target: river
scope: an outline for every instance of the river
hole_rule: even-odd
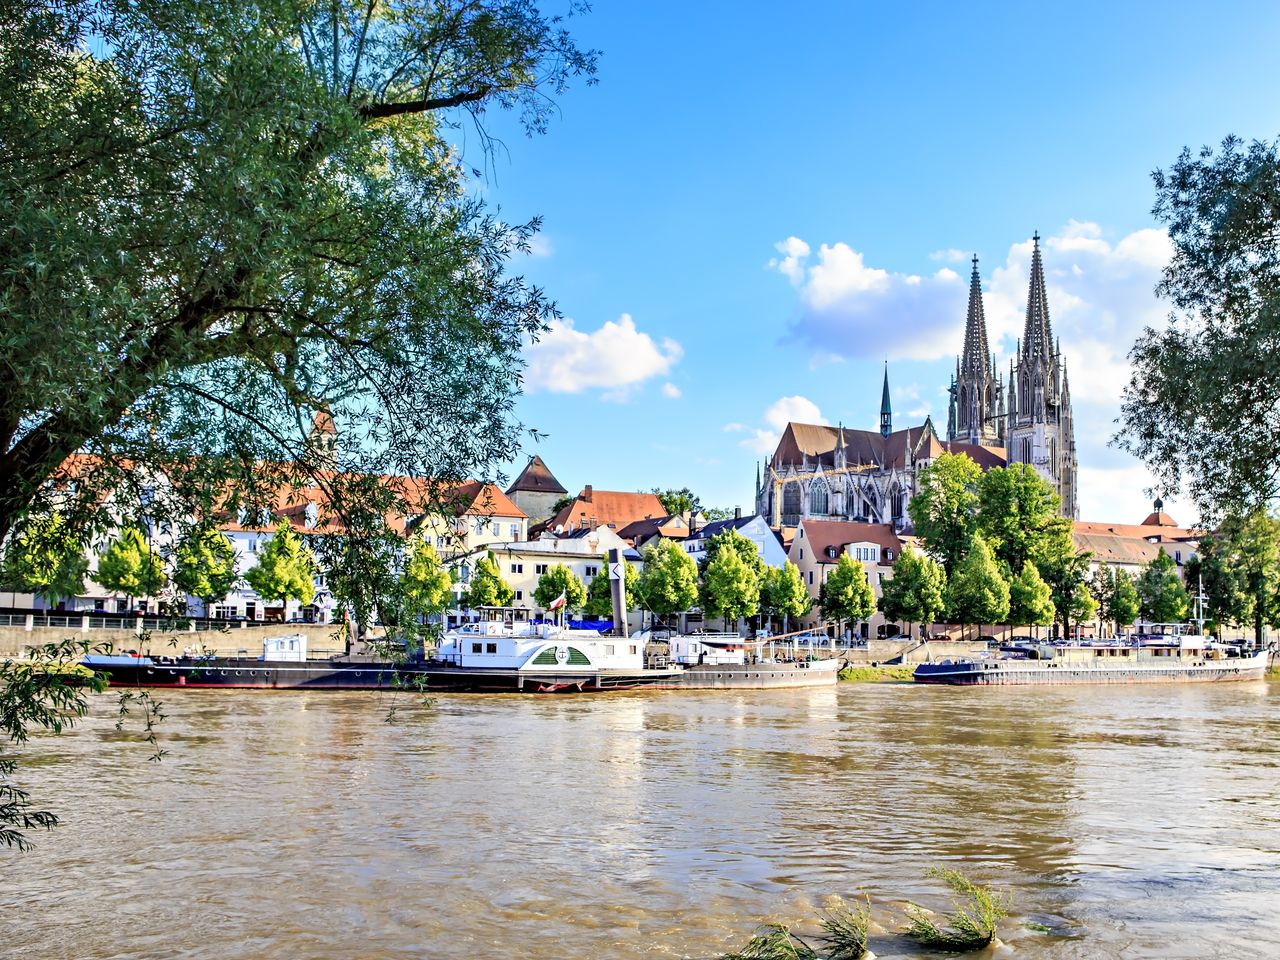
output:
[[[545,960],[715,956],[743,945],[755,924],[770,918],[812,931],[814,911],[828,894],[869,897],[874,919],[872,947],[880,958],[929,957],[900,935],[903,900],[944,909],[949,896],[922,873],[929,865],[952,865],[1011,892],[1014,906],[993,956],[1040,958],[1239,958],[1280,956],[1280,719],[1280,684],[958,689],[866,684],[781,692],[659,692],[573,697],[439,696],[428,706],[405,694],[177,691],[164,693],[163,761],[151,763],[135,724],[118,733],[106,699],[69,735],[38,738],[24,753],[17,781],[65,819],[29,853],[5,852],[0,911],[4,955],[47,958],[527,958]]]

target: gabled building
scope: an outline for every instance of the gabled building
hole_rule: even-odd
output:
[[[845,553],[863,565],[877,601],[881,595],[883,582],[892,577],[892,567],[902,550],[902,542],[891,525],[810,519],[802,520],[790,545],[787,557],[799,568],[801,576],[814,602],[814,609],[800,627],[817,626],[822,622],[817,605],[821,586]],[[858,628],[861,636],[875,636],[885,622],[882,614],[876,612],[871,619]]]
[[[534,453],[520,474],[505,493],[526,515],[531,523],[537,523],[552,517],[554,505],[567,494],[566,490],[552,474],[540,456]]]
[[[623,531],[636,522],[669,519],[668,512],[655,494],[649,493],[597,490],[588,484],[573,501],[540,527],[558,536],[569,534],[585,529],[607,528],[624,537]]]
[[[787,555],[777,534],[760,515],[745,517],[739,515],[730,519],[711,521],[683,540],[682,547],[698,563],[706,556],[707,547],[711,539],[726,530],[734,530],[754,543],[761,558],[767,566],[781,568],[787,560]]]

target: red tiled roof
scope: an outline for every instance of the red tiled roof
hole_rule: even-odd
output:
[[[648,493],[596,490],[589,486],[583,489],[572,504],[568,505],[547,522],[546,527],[554,531],[558,526],[567,530],[571,522],[575,530],[592,525],[610,527],[620,534],[625,527],[637,521],[668,517],[667,512],[656,495]]]
[[[835,563],[847,544],[860,542],[874,543],[881,548],[881,563],[886,565],[892,562],[884,559],[884,550],[893,550],[895,559],[901,549],[901,541],[890,524],[872,524],[851,522],[803,519],[799,529],[803,531],[803,540],[798,531],[791,542],[791,546],[804,545],[812,551],[811,555],[823,563]],[[834,548],[838,554],[834,558],[828,555],[828,548]]]
[[[507,490],[507,494],[518,492],[528,492],[566,494],[568,492],[551,473],[542,458],[535,453],[515,481]]]

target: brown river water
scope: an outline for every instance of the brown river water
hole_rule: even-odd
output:
[[[1011,892],[1014,906],[998,945],[977,956],[1020,958],[1229,958],[1280,957],[1280,684],[960,689],[871,684],[779,692],[656,692],[576,697],[440,696],[428,707],[406,694],[177,691],[164,693],[163,762],[150,764],[136,727],[117,733],[105,699],[74,733],[40,739],[24,752],[18,780],[65,821],[26,855],[0,849],[0,956],[39,958],[506,958],[610,960],[641,957],[712,958],[743,945],[756,922],[778,919],[812,931],[814,911],[828,894],[869,897],[874,919],[872,947],[880,958],[931,957],[901,936],[903,900],[945,909],[950,898],[922,874],[929,865],[952,865]]]

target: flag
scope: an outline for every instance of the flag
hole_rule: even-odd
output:
[[[562,593],[549,605],[548,609],[552,611],[557,610],[564,607],[567,601],[566,593],[562,589]]]

